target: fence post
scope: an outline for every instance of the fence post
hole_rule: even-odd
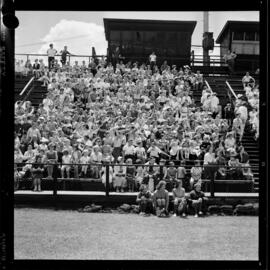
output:
[[[215,191],[215,180],[216,170],[216,166],[213,164],[209,165],[211,166],[210,169],[211,170],[210,177],[211,182],[210,183],[210,194],[213,199],[215,195],[215,193],[214,195]]]
[[[106,182],[105,186],[106,194],[107,198],[109,195],[109,187],[110,189],[109,184],[109,166],[110,165],[106,164]]]
[[[57,208],[57,184],[58,168],[57,164],[54,164],[53,168],[53,172],[52,177],[53,175],[53,194],[54,206],[56,210]]]

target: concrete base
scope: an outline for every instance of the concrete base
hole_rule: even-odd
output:
[[[92,203],[99,204],[108,207],[116,207],[124,203],[131,204],[136,204],[137,193],[132,193],[128,192],[122,193],[111,192],[109,196],[107,197],[104,192],[98,192],[90,191],[86,192],[80,191],[58,191],[56,196],[53,196],[53,191],[32,192],[34,191],[20,191],[22,190],[14,192],[14,197],[15,207],[50,207],[72,209],[76,209]],[[234,206],[238,204],[251,203],[258,203],[259,201],[258,193],[215,193],[215,197],[210,197],[210,193],[206,192],[205,194],[208,198],[208,205],[221,205],[228,204]],[[170,196],[172,199],[172,195],[170,192]]]

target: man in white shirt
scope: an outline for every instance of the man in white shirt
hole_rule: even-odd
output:
[[[233,51],[232,53],[229,49],[228,52],[228,53],[224,55],[225,64],[226,63],[227,63],[229,70],[229,71],[231,75],[234,71],[235,61],[235,59],[237,56]]]
[[[53,66],[55,58],[56,53],[57,55],[57,50],[53,48],[53,44],[48,45],[51,47],[47,50],[48,60],[48,64],[49,70],[51,70]]]
[[[131,158],[134,163],[135,159],[135,155],[136,149],[134,145],[133,144],[133,139],[130,138],[128,141],[128,142],[123,148],[124,159],[125,161],[129,158]]]
[[[136,150],[136,155],[138,159],[142,160],[144,162],[146,159],[146,153],[145,149],[142,145],[142,141],[138,141],[137,145],[135,152]]]
[[[248,117],[248,111],[246,106],[242,105],[238,108],[238,112],[240,113],[240,117],[242,121],[242,127],[243,133],[244,131]]]
[[[255,83],[255,79],[251,76],[250,77],[249,71],[248,73],[247,71],[245,76],[243,76],[242,81],[244,89],[246,86],[250,86],[250,85],[254,87]]]
[[[212,113],[216,113],[218,112],[219,98],[217,97],[215,92],[213,92],[211,99],[211,111]]]
[[[239,135],[239,139],[240,143],[242,141],[242,137],[244,132],[244,128],[245,124],[243,124],[243,122],[240,116],[241,116],[240,112],[238,112],[236,113],[236,117],[233,121],[233,125],[232,130],[237,134],[235,135]]]
[[[149,60],[151,68],[152,72],[153,71],[153,67],[156,65],[157,55],[156,57],[155,52],[152,52],[150,56],[149,55]]]

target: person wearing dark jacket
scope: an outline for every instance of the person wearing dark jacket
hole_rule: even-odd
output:
[[[166,182],[162,180],[162,181],[159,182],[153,195],[153,203],[156,214],[159,217],[163,215],[164,213],[167,217],[169,214],[168,210],[169,202],[169,192],[165,189],[166,185]]]
[[[142,184],[140,187],[139,192],[137,196],[136,202],[139,204],[140,214],[143,215],[149,215],[152,211],[152,195],[150,191],[148,190],[146,185]]]
[[[201,184],[198,183],[194,185],[194,189],[190,192],[189,197],[189,201],[192,207],[194,208],[195,212],[195,217],[201,216],[203,214],[202,210],[204,206],[205,202],[207,199],[205,196],[204,192],[201,191]]]
[[[35,159],[35,164],[33,164],[31,171],[32,171],[32,175],[33,179],[34,189],[33,191],[41,191],[41,179],[43,176],[44,169],[41,158],[42,159],[40,155],[37,155]]]

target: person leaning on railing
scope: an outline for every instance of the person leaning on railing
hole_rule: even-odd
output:
[[[48,149],[49,149],[46,153],[47,161],[49,164],[47,166],[48,179],[52,179],[53,177],[53,169],[54,165],[57,161],[58,160],[57,153],[54,149],[55,145],[56,144],[51,143],[48,145]]]
[[[32,191],[41,191],[41,179],[43,178],[44,166],[42,163],[42,157],[40,155],[36,155],[35,160],[35,164],[33,164],[31,169],[33,180],[34,190]]]

